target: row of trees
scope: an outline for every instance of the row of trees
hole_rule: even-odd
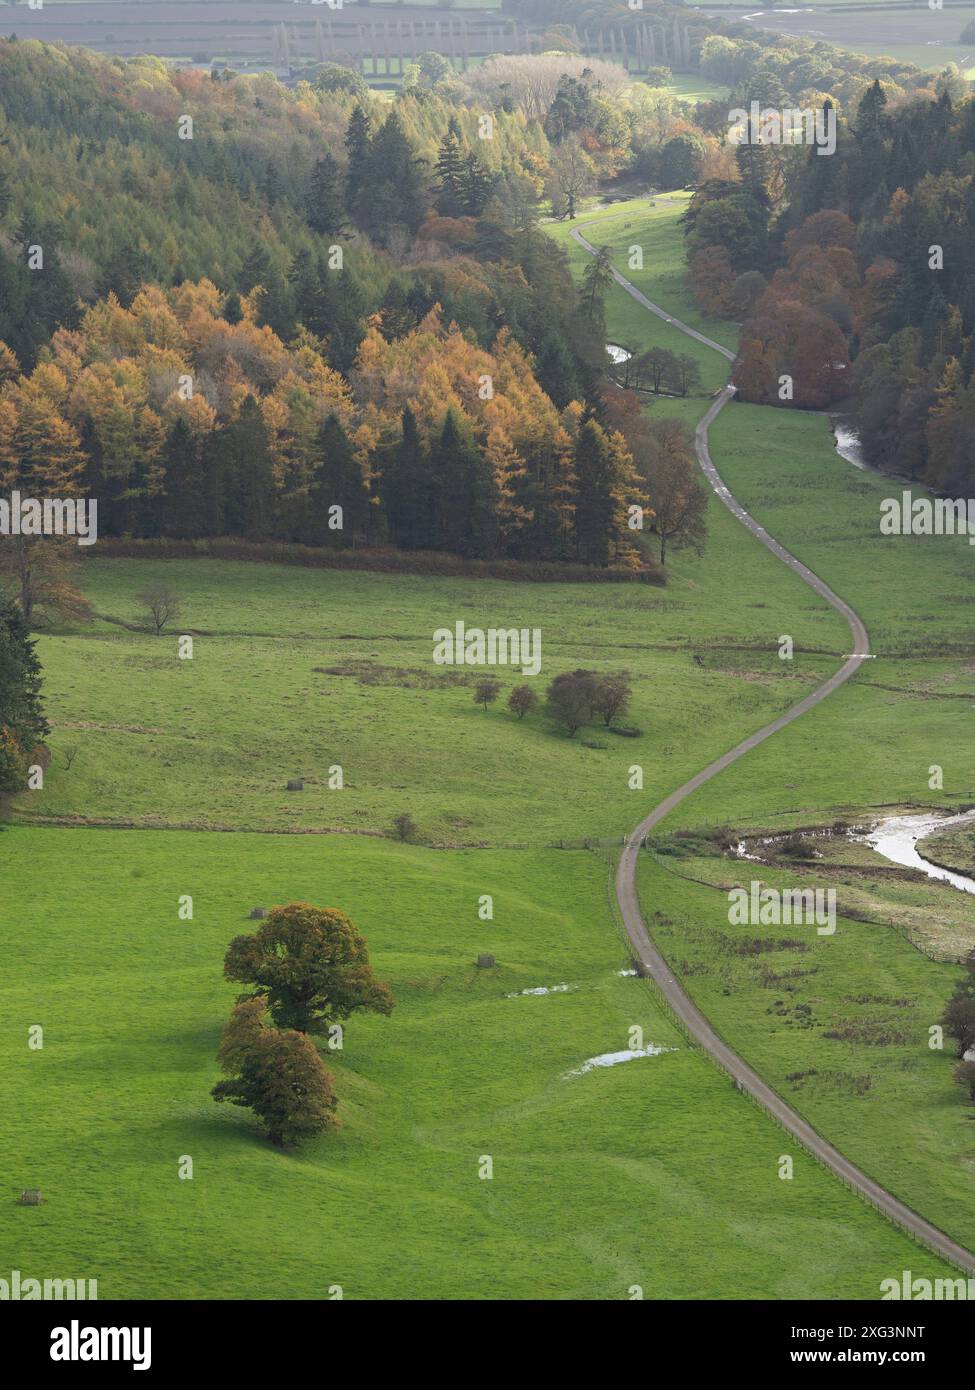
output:
[[[608,729],[629,709],[632,693],[629,672],[599,674],[585,669],[557,676],[548,686],[546,714],[572,738],[586,724],[598,717]],[[520,685],[513,688],[508,697],[508,707],[518,720],[538,712],[542,703],[532,685]],[[501,683],[496,677],[484,676],[475,683],[473,701],[485,709],[498,700],[502,688]]]
[[[336,1126],[337,1101],[332,1080],[312,1039],[326,1035],[333,1050],[341,1049],[344,1037],[343,1023],[355,1012],[391,1013],[394,1003],[388,988],[374,977],[365,941],[348,917],[338,909],[323,909],[301,902],[271,909],[256,933],[237,936],[228,948],[223,969],[226,979],[254,986],[238,999],[221,1041],[217,1060],[227,1076],[212,1089],[213,1099],[251,1109],[263,1123],[272,1144],[291,1147]]]
[[[612,376],[623,389],[646,394],[685,397],[701,388],[701,372],[698,360],[686,354],[678,354],[661,347],[654,347],[642,353],[630,350],[621,345],[628,355],[612,369]]]

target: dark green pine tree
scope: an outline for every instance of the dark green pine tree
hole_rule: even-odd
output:
[[[360,345],[365,335],[363,320],[365,309],[365,298],[357,280],[348,268],[331,269],[325,261],[320,260],[317,302],[320,319],[315,318],[308,324],[312,331],[328,339],[327,360],[335,370],[347,374],[353,366]]]
[[[452,408],[447,412],[442,429],[431,451],[430,465],[435,496],[437,525],[430,538],[430,545],[460,555],[482,557],[494,553],[497,543],[497,499],[494,481],[482,452]]]
[[[931,295],[921,323],[921,361],[926,364],[944,351],[944,338],[949,318],[949,306],[940,285],[936,285]]]
[[[589,564],[606,565],[609,560],[615,511],[613,494],[614,471],[607,438],[601,427],[593,420],[588,420],[580,429],[575,452],[575,479],[573,495],[575,542],[580,559]]]
[[[369,492],[349,439],[338,418],[333,414],[324,421],[317,440],[319,459],[309,492],[307,517],[302,529],[301,540],[310,545],[355,548],[357,542],[368,530],[371,508]],[[337,507],[341,508],[340,516],[330,510]],[[342,527],[336,527],[335,522],[340,519]]]
[[[418,231],[427,210],[426,182],[422,170],[423,161],[417,157],[407,136],[400,116],[394,107],[372,141],[362,184],[358,194],[355,209],[357,223],[380,245],[385,246],[393,229],[399,227],[414,235]]]
[[[226,322],[235,325],[242,321],[243,313],[239,294],[232,290],[225,298],[222,308],[222,315]]]
[[[563,335],[557,331],[548,331],[541,343],[537,358],[536,374],[540,384],[552,401],[561,411],[572,401],[579,399],[582,393],[575,359]]]
[[[289,269],[288,278],[297,320],[311,332],[323,338],[328,334],[321,280],[317,266],[317,259],[308,249],[302,248],[296,252]]]
[[[438,213],[444,217],[457,218],[464,214],[466,207],[464,193],[464,162],[461,150],[461,132],[455,117],[451,117],[446,134],[440,145],[436,169],[438,177],[437,192],[435,205]]]
[[[275,516],[275,499],[272,467],[265,424],[258,403],[252,395],[248,395],[243,402],[237,417],[219,431],[221,437],[220,460],[225,498],[225,527],[228,534],[242,536],[252,539],[264,539],[274,534]]]
[[[338,163],[331,154],[325,153],[316,163],[312,172],[307,200],[307,220],[313,230],[326,237],[334,238],[344,234],[348,229],[343,187],[343,177]]]
[[[429,547],[433,513],[429,460],[420,437],[415,414],[407,407],[402,414],[402,437],[387,450],[382,469],[382,496],[388,531],[393,544],[403,549],[414,550]]]
[[[181,417],[170,428],[161,454],[165,472],[159,519],[160,534],[177,538],[196,538],[205,534],[207,523],[206,490],[201,446],[184,421]]]
[[[856,120],[854,128],[857,139],[863,143],[870,143],[882,138],[885,132],[887,123],[886,109],[888,100],[879,80],[875,79],[871,87],[865,92],[858,105]]]
[[[347,164],[345,198],[346,206],[353,210],[357,205],[358,198],[364,187],[372,140],[370,119],[361,105],[357,105],[352,112],[345,135],[345,146],[347,154]]]
[[[261,184],[261,191],[265,200],[272,208],[277,206],[284,196],[284,185],[276,165],[273,161],[269,161],[266,168]]]
[[[270,257],[264,246],[257,242],[245,258],[237,277],[237,287],[242,294],[250,293],[258,284],[266,286],[272,274],[272,266]]]
[[[48,725],[44,717],[41,699],[41,669],[27,625],[19,608],[10,597],[0,590],[0,726],[7,726],[23,750],[30,751],[48,734]]]
[[[124,307],[128,307],[143,284],[158,281],[158,276],[154,268],[151,257],[141,248],[129,243],[114,250],[107,269],[103,274],[99,287],[99,297],[105,297],[110,292],[114,293]]]
[[[12,203],[13,197],[8,176],[5,170],[0,167],[0,222],[5,217]]]
[[[381,332],[388,341],[392,341],[409,333],[416,327],[421,317],[414,307],[406,290],[399,281],[392,280],[379,307],[379,313],[381,317]]]
[[[464,162],[462,180],[462,200],[463,210],[468,216],[479,217],[489,203],[494,187],[494,179],[482,163],[475,151],[470,151]]]

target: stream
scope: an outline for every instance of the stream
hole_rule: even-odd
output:
[[[968,824],[975,824],[975,812],[971,811],[952,816],[944,816],[929,812],[891,817],[880,822],[866,833],[854,837],[870,846],[884,857],[899,865],[919,869],[930,878],[946,882],[963,891],[975,894],[975,879],[938,866],[925,859],[917,850],[917,843],[935,831]]]

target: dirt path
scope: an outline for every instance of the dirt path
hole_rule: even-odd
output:
[[[735,388],[729,385],[722,390],[696,428],[696,448],[700,465],[713,490],[731,513],[759,540],[847,620],[852,636],[852,656],[822,685],[779,717],[718,758],[655,807],[628,836],[617,867],[616,894],[625,927],[637,959],[659,987],[665,999],[696,1042],[730,1075],[738,1087],[752,1096],[815,1157],[898,1225],[944,1259],[975,1276],[975,1256],[898,1199],[844,1157],[719,1037],[708,1021],[685,992],[650,936],[639,905],[636,882],[638,856],[646,835],[690,794],[787,725],[820,703],[853,676],[869,656],[869,636],[859,616],[829,586],[771,536],[732,496],[714,465],[709,452],[708,431],[715,418],[731,399]],[[614,268],[614,279],[638,303],[684,333],[734,361],[735,353],[686,325],[651,300]],[[573,239],[593,255],[597,248],[575,227],[571,232]]]

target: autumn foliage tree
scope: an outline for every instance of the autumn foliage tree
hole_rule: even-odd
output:
[[[270,1026],[265,1019],[269,1003],[265,996],[258,995],[238,1003],[224,1032],[218,1055],[219,1065],[229,1075],[211,1090],[214,1100],[252,1109],[267,1128],[267,1137],[277,1146],[288,1148],[336,1126],[336,1100],[329,1075],[312,1041],[303,1032]]]
[[[334,1022],[348,1018],[352,1013],[366,1010],[389,1015],[394,1001],[388,987],[376,978],[369,963],[366,943],[350,919],[338,909],[321,908],[299,902],[271,909],[256,933],[239,935],[229,945],[223,970],[227,979],[254,986],[254,997],[264,997],[274,1022],[280,1027],[293,1028],[304,1034],[324,1034]]]

